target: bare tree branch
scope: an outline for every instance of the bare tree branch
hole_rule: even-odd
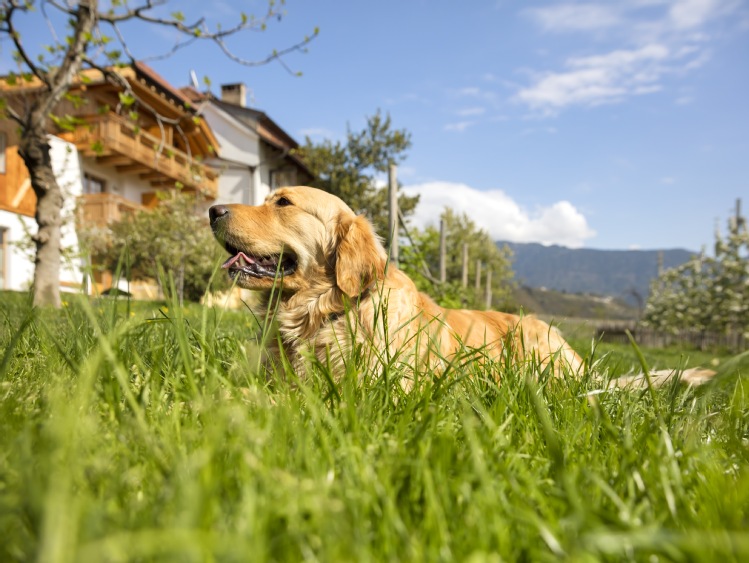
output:
[[[297,74],[281,59],[286,55],[296,51],[302,51],[319,33],[319,29],[314,29],[312,35],[287,48],[272,53],[261,59],[255,60],[246,59],[235,54],[225,43],[225,39],[235,35],[242,31],[263,31],[270,19],[282,17],[271,2],[268,10],[262,18],[249,18],[243,15],[239,23],[227,29],[209,33],[205,24],[205,18],[201,18],[192,24],[186,24],[176,17],[168,18],[155,17],[145,12],[164,3],[156,3],[149,1],[144,4],[120,14],[99,14],[100,21],[108,23],[113,27],[122,47],[132,60],[138,59],[130,50],[117,24],[126,21],[136,19],[150,24],[173,28],[186,37],[183,41],[177,40],[174,46],[165,54],[148,57],[148,61],[166,58],[183,48],[198,40],[214,42],[231,60],[248,67],[261,66],[277,60],[290,74]]]
[[[20,34],[16,29],[13,22],[14,13],[21,8],[15,2],[11,2],[5,16],[5,21],[7,28],[7,32],[15,47],[16,51],[23,61],[28,67],[31,73],[38,77],[40,80],[49,86],[50,85],[47,73],[41,70],[31,59],[22,44]]]
[[[15,111],[10,105],[6,105],[4,109],[5,114],[14,121],[18,123],[19,125],[23,126],[24,122],[20,114]]]
[[[41,11],[44,17],[51,35],[55,43],[59,43],[59,39],[55,28],[50,18],[47,13],[46,7],[47,1],[41,3]]]
[[[284,62],[282,57],[292,52],[304,50],[304,47],[312,41],[317,34],[317,30],[315,30],[315,34],[292,46],[286,48],[280,51],[274,51],[263,59],[257,60],[249,60],[241,58],[230,51],[223,40],[217,39],[215,41],[227,57],[240,64],[251,67],[264,65],[276,61],[280,63],[290,74],[295,74],[289,66]]]
[[[68,90],[74,79],[81,69],[83,59],[85,55],[96,20],[96,12],[95,8],[96,0],[84,1],[80,2],[76,10],[75,24],[72,39],[60,66],[52,70],[48,75],[48,84],[50,88],[50,94],[43,102],[36,114],[36,120],[44,120]]]
[[[172,48],[168,52],[158,55],[154,55],[140,58],[140,60],[146,61],[161,60],[168,58],[182,48],[187,46],[193,43],[199,39],[196,35],[183,41],[178,40]],[[111,25],[112,26],[125,53],[130,60],[139,60],[131,51],[117,23]]]

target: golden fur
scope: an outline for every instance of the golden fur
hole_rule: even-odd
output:
[[[555,329],[531,316],[518,316],[501,312],[443,309],[428,296],[419,292],[410,278],[388,262],[387,253],[368,220],[357,215],[340,199],[323,191],[307,187],[289,187],[274,191],[261,206],[230,205],[212,207],[210,214],[215,237],[234,255],[224,265],[240,286],[260,292],[263,314],[275,314],[284,351],[297,367],[302,367],[311,353],[339,375],[353,350],[358,349],[370,369],[385,361],[396,361],[413,369],[428,368],[438,370],[458,354],[468,349],[476,349],[492,358],[500,358],[505,350],[512,350],[511,362],[522,362],[534,357],[542,367],[553,361],[555,374],[561,374],[563,367],[577,374],[583,362]],[[258,275],[257,268],[265,268],[265,273]],[[276,275],[268,275],[268,269],[275,270]]]

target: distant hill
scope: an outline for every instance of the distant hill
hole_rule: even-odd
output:
[[[514,288],[513,295],[514,303],[526,313],[531,313],[557,319],[567,317],[590,319],[623,320],[636,320],[640,315],[640,310],[634,305],[629,303],[622,299],[609,296],[596,296],[588,294],[570,293],[543,288],[533,288],[522,285]]]
[[[638,305],[635,293],[645,300],[648,295],[650,283],[657,274],[659,252],[663,254],[663,264],[665,268],[675,267],[689,260],[695,252],[682,249],[630,251],[583,249],[574,249],[558,246],[545,246],[535,243],[509,243],[498,241],[497,246],[507,245],[513,252],[513,268],[518,284],[534,288],[545,288],[564,292],[610,296],[626,300],[629,304]]]

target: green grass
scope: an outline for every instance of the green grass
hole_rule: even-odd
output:
[[[60,312],[30,311],[25,296],[0,293],[0,561],[209,561],[558,560],[747,560],[749,556],[749,399],[747,395],[747,362],[718,358],[727,367],[717,383],[695,391],[672,386],[661,390],[603,393],[590,402],[585,392],[601,387],[601,379],[628,371],[640,361],[628,348],[598,346],[590,360],[596,367],[581,380],[538,380],[511,366],[470,363],[406,396],[399,391],[397,371],[360,375],[354,365],[337,387],[322,369],[301,380],[291,372],[269,379],[259,372],[250,313],[156,304],[72,299]],[[659,367],[677,367],[713,358],[645,350],[645,360]],[[591,342],[579,341],[578,350],[590,356]]]

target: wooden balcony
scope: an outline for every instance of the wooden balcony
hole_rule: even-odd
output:
[[[216,199],[218,191],[218,175],[216,171],[167,143],[169,136],[159,137],[147,133],[132,123],[114,114],[100,116],[84,116],[86,123],[76,127],[72,133],[63,136],[73,143],[83,156],[92,157],[102,164],[114,166],[119,174],[135,174],[157,187],[173,186],[178,182],[187,188],[202,193],[209,199]],[[171,134],[171,129],[165,132]]]
[[[85,194],[78,197],[78,217],[79,225],[85,225],[89,226],[93,225],[101,227],[106,225],[111,222],[118,221],[127,215],[139,210],[144,210],[146,207],[116,194],[104,193],[98,193],[94,194]]]

